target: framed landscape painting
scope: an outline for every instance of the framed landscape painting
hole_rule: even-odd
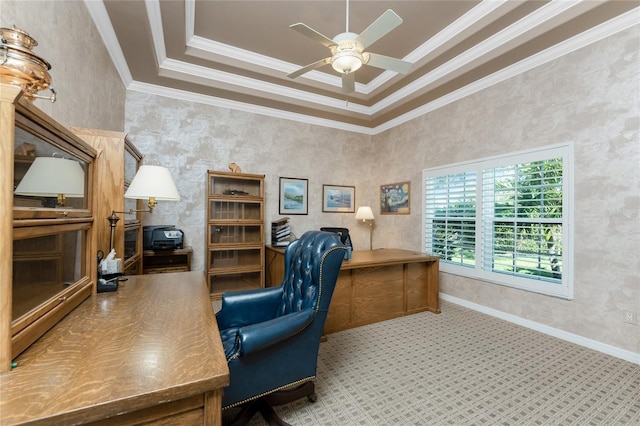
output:
[[[402,182],[393,184],[383,185],[380,188],[380,210],[381,214],[410,214],[410,182]]]
[[[280,191],[279,214],[284,215],[296,215],[294,214],[303,215],[308,214],[308,179],[303,179],[280,177]]]
[[[355,186],[323,185],[323,205],[322,212],[330,212],[351,213],[355,211]]]

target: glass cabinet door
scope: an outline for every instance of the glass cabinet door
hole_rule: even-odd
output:
[[[38,218],[85,217],[90,215],[87,187],[89,168],[87,159],[65,150],[63,146],[47,141],[19,126],[15,126],[14,144],[14,219]]]
[[[4,162],[13,160],[13,234],[11,279],[1,281],[0,291],[11,294],[11,357],[15,357],[30,345],[93,292],[95,284],[91,266],[96,253],[92,253],[92,231],[93,222],[91,185],[96,151],[64,127],[57,123],[30,103],[21,99],[14,103],[15,117],[13,123],[1,116],[2,126],[14,126],[13,158],[1,157]]]

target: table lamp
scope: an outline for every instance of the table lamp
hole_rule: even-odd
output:
[[[129,211],[121,212],[112,211],[112,214],[107,219],[110,223],[111,228],[110,243],[110,250],[113,249],[114,243],[115,228],[119,218],[117,213],[132,214],[138,212],[152,212],[158,201],[180,201],[180,195],[168,169],[160,166],[142,165],[138,170],[127,190],[124,195],[125,198],[134,199],[148,200],[148,210],[138,210],[130,209]]]
[[[371,207],[367,206],[362,206],[358,208],[355,218],[369,224],[370,232],[370,250],[372,250],[372,232],[374,216]]]
[[[66,198],[70,197],[81,198],[85,196],[85,181],[84,172],[81,166],[77,161],[56,157],[36,157],[24,176],[14,191],[16,195],[44,197],[57,197],[57,207],[64,207]]]

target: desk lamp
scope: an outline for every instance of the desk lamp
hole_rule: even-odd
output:
[[[358,220],[362,220],[363,223],[368,223],[370,230],[370,250],[372,250],[372,233],[374,216],[371,207],[366,206],[359,207],[355,217]]]
[[[148,210],[138,210],[130,209],[129,211],[121,212],[112,211],[112,215],[107,218],[111,226],[110,243],[110,252],[114,245],[115,226],[120,219],[116,213],[132,214],[138,212],[152,212],[158,201],[180,201],[180,195],[168,169],[160,166],[142,165],[138,170],[127,190],[124,195],[125,198],[134,199],[148,200]]]

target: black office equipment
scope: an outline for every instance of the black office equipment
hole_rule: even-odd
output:
[[[353,248],[348,228],[330,227],[321,227],[320,229],[321,231],[332,232],[339,234],[340,236],[341,241],[345,246]]]
[[[174,250],[183,248],[183,232],[172,225],[157,225],[153,226],[143,226],[143,250]]]

